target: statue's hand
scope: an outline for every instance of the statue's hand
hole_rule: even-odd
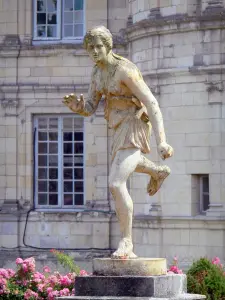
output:
[[[165,142],[163,142],[159,144],[158,147],[158,152],[161,158],[164,160],[167,158],[171,157],[173,155],[174,151],[172,147],[168,144]]]
[[[72,111],[77,112],[81,110],[82,110],[84,101],[83,96],[81,93],[80,98],[78,98],[75,94],[71,93],[73,94],[67,95],[65,96],[63,102],[66,106],[72,110]]]

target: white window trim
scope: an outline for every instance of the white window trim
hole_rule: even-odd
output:
[[[209,181],[209,175],[201,175],[200,178],[200,213],[205,213],[208,211],[203,209],[204,205],[203,202],[204,197],[202,196],[207,195],[209,196],[210,195],[209,192],[204,192],[203,187],[203,180],[204,178],[208,178]],[[209,201],[210,203],[210,198]]]
[[[85,130],[85,126],[86,122],[83,121],[83,190],[83,205],[66,206],[62,204],[63,198],[63,180],[61,180],[61,184],[58,184],[58,195],[60,200],[58,201],[59,205],[52,206],[46,205],[38,205],[38,167],[37,163],[38,149],[38,138],[37,136],[38,132],[37,119],[43,117],[56,117],[60,119],[58,131],[63,132],[63,117],[74,117],[74,115],[68,114],[55,114],[57,115],[49,114],[39,114],[33,116],[33,130],[36,130],[35,135],[35,144],[33,145],[34,149],[35,169],[33,173],[35,177],[34,180],[35,187],[34,192],[34,206],[37,211],[49,211],[47,212],[54,211],[62,212],[75,211],[84,211],[86,204],[86,168],[85,164],[86,160],[86,151],[85,147],[86,143]],[[62,178],[62,174],[63,166],[61,161],[63,153],[63,143],[60,144],[60,136],[58,133],[58,145],[60,146],[58,152],[58,167],[60,164],[60,168],[58,170],[58,178]],[[75,116],[78,118],[84,118],[81,116]]]
[[[63,29],[62,26],[63,18],[62,13],[63,15],[62,8],[63,7],[62,2],[64,0],[58,0],[59,4],[59,6],[57,3],[57,21],[58,19],[57,28],[57,37],[47,37],[45,38],[41,37],[37,37],[37,0],[33,0],[32,14],[33,16],[33,45],[48,44],[52,44],[52,42],[59,44],[62,43],[70,43],[79,44],[83,43],[84,35],[81,37],[63,37],[62,34]],[[83,0],[83,32],[85,35],[86,29],[86,0]]]

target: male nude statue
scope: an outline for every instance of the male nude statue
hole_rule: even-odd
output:
[[[152,125],[155,135],[157,144],[158,152],[161,158],[165,159],[173,155],[173,148],[166,141],[162,116],[159,106],[157,101],[144,81],[140,72],[136,66],[128,60],[119,56],[112,52],[112,36],[108,29],[103,26],[97,26],[87,32],[84,38],[84,46],[95,64],[93,68],[87,100],[81,94],[79,99],[75,94],[65,95],[63,103],[74,112],[84,116],[91,116],[96,110],[99,102],[104,94],[105,98],[105,118],[108,122],[110,128],[113,128],[112,163],[111,171],[109,181],[109,187],[115,201],[116,213],[120,224],[121,238],[117,249],[112,255],[113,259],[122,257],[133,258],[137,257],[133,252],[132,231],[133,203],[126,186],[126,182],[129,176],[134,172],[144,173],[150,175],[150,180],[147,189],[148,193],[152,196],[158,191],[164,180],[170,173],[169,167],[165,166],[158,166],[146,158],[143,153],[150,153],[150,131]]]

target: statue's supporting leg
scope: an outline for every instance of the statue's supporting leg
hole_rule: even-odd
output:
[[[116,258],[123,257],[136,257],[133,253],[132,234],[133,203],[126,186],[126,182],[128,178],[134,171],[139,163],[141,154],[139,149],[126,149],[124,150],[119,150],[116,155],[113,161],[109,181],[109,187],[115,201],[116,212],[119,222],[122,238],[119,244],[118,250],[114,252],[112,256]]]
[[[150,174],[151,178],[147,188],[147,192],[152,196],[158,191],[166,177],[170,174],[170,169],[169,167],[165,165],[161,166],[158,166],[141,154],[140,160],[135,170],[135,172],[148,174],[149,176]]]

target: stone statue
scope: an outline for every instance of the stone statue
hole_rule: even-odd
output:
[[[97,26],[87,32],[84,38],[84,46],[95,64],[93,68],[87,100],[82,95],[78,98],[75,94],[65,95],[63,103],[74,112],[84,116],[90,116],[95,112],[103,95],[105,96],[105,107],[104,114],[110,128],[114,130],[112,150],[112,164],[109,182],[109,187],[115,201],[116,213],[120,224],[121,238],[117,249],[112,255],[113,258],[119,258],[123,257],[134,258],[137,256],[133,253],[132,232],[133,203],[126,186],[126,182],[130,175],[134,172],[144,173],[149,175],[150,179],[147,189],[150,196],[154,195],[159,189],[166,177],[170,174],[170,170],[168,166],[158,166],[146,158],[143,154],[150,152],[150,133],[152,125],[155,134],[159,155],[163,160],[173,155],[173,148],[166,141],[162,115],[157,101],[144,81],[140,72],[136,66],[128,60],[112,52],[112,36],[109,30],[102,26]]]

